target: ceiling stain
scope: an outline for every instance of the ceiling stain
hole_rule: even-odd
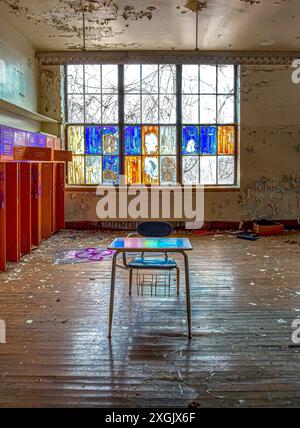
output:
[[[185,5],[185,7],[193,12],[199,12],[203,9],[207,7],[207,0],[188,0]]]

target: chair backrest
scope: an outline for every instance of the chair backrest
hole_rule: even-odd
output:
[[[173,227],[170,223],[166,222],[152,221],[154,222],[143,222],[138,224],[137,231],[141,236],[148,237],[165,237],[171,235],[173,231]]]

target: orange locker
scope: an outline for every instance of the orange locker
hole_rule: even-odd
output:
[[[66,174],[65,169],[66,171],[65,163],[59,162],[53,164],[53,231],[54,233],[60,230],[65,228],[65,190]]]
[[[0,162],[0,272],[6,270],[6,208],[5,210],[6,200],[5,196],[6,192],[5,185],[5,180],[6,170],[4,162]]]
[[[38,246],[41,244],[42,240],[42,164],[37,162],[33,162],[31,168],[32,177],[31,200],[31,221],[32,243],[33,245]]]
[[[21,162],[20,165],[20,183],[21,188],[20,199],[20,205],[21,227],[21,253],[23,254],[30,253],[32,244],[31,221],[31,196],[32,192],[31,185],[32,180],[31,175],[31,162]]]
[[[42,239],[48,239],[52,235],[53,223],[53,163],[49,162],[43,162],[42,165]]]
[[[6,243],[7,261],[16,262],[20,261],[21,253],[21,233],[20,210],[20,164],[15,162],[7,162],[6,165]]]

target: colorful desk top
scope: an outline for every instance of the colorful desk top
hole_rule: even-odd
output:
[[[165,251],[188,250],[192,250],[192,246],[188,238],[139,238],[129,237],[127,238],[117,238],[109,245],[108,249],[114,250],[125,251],[134,251],[138,250],[143,251]]]

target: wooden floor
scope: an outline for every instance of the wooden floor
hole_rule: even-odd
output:
[[[63,249],[75,249],[82,246],[105,246],[112,240],[113,234],[69,231],[58,234],[45,243],[30,256],[25,257],[20,264],[10,266],[8,273],[0,275],[0,318],[7,322],[7,343],[0,346],[0,407],[126,406],[131,407],[170,406],[217,407],[279,406],[290,407],[300,405],[300,349],[291,342],[292,321],[300,315],[300,234],[262,239],[256,242],[243,241],[227,235],[219,235],[193,238],[194,249],[190,258],[194,339],[189,342],[186,337],[186,318],[184,292],[177,299],[174,282],[169,298],[160,288],[156,297],[148,295],[128,297],[127,272],[121,271],[118,275],[113,336],[111,343],[107,339],[108,303],[110,283],[110,262],[73,265],[54,265],[52,257],[55,251]]]

